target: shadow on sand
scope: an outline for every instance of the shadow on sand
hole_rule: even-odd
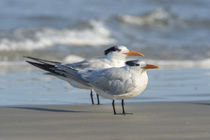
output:
[[[66,113],[64,112],[69,113],[78,113],[87,112],[89,111],[84,111],[70,110],[57,109],[53,109],[40,107],[7,107],[10,108],[19,109],[30,110],[39,111],[43,111],[47,112],[45,111],[50,112],[63,112]]]
[[[201,105],[210,106],[210,103],[206,103],[202,102],[200,103],[192,103],[194,104]]]

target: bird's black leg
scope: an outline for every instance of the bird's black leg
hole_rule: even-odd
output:
[[[115,104],[115,99],[114,101],[113,99],[112,104],[114,115],[116,115]]]
[[[90,94],[92,105],[94,105],[93,92],[93,90],[91,88]]]
[[[124,100],[123,98],[121,103],[122,107],[122,114],[124,114],[125,116],[126,112],[125,114],[124,104]]]
[[[121,103],[122,107],[122,114],[124,115],[128,114],[132,115],[134,113],[126,113],[124,107],[124,100],[123,98]]]
[[[96,94],[97,96],[97,100],[99,106],[100,104],[100,99],[98,94]]]

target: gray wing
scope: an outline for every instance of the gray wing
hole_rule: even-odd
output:
[[[87,67],[88,67],[88,65],[87,60],[85,60],[80,62],[69,64],[67,64],[65,65],[76,69],[83,69]]]
[[[130,73],[121,68],[112,68],[110,69],[106,69],[97,71],[92,73],[90,76],[86,77],[91,85],[91,86],[100,90],[102,90],[111,94],[114,95],[124,94],[130,91],[134,88],[133,81],[133,80]]]
[[[107,67],[111,67],[110,66],[106,61],[108,61],[104,58],[106,57],[96,57],[98,58],[87,59],[83,61],[75,63],[70,64],[66,64],[66,66],[68,66],[78,70],[91,69],[98,69]]]

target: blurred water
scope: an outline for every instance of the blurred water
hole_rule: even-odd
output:
[[[91,57],[94,55],[103,55],[102,50],[114,44],[123,44],[129,47],[145,54],[146,58],[156,60],[200,60],[207,59],[210,55],[210,19],[209,15],[210,11],[210,1],[206,0],[178,0],[174,1],[166,0],[124,0],[116,1],[108,0],[104,1],[90,0],[44,0],[46,1],[38,0],[35,1],[31,0],[0,0],[0,61],[18,61],[23,60],[22,55],[29,55],[57,59],[61,60],[69,54],[74,54],[86,57]]]

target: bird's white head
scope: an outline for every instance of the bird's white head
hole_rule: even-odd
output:
[[[130,61],[126,61],[126,65],[133,69],[135,69],[139,71],[143,72],[149,69],[156,69],[160,67],[152,64],[147,64],[143,61],[137,60],[132,60]]]
[[[126,46],[113,46],[108,49],[104,51],[104,54],[110,58],[113,59],[113,58],[116,59],[125,59],[127,55],[128,56],[144,56],[144,55],[138,52],[133,51],[129,50]]]

